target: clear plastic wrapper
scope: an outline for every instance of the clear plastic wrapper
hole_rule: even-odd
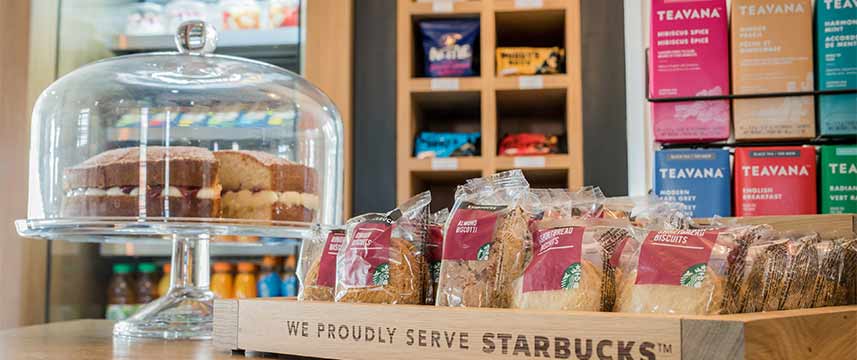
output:
[[[424,249],[427,235],[428,216],[431,195],[428,191],[419,194],[407,201],[398,208],[386,213],[371,213],[358,216],[349,220],[346,224],[346,238],[337,256],[335,302],[399,304],[421,304],[424,299],[424,285],[427,268]]]
[[[527,245],[530,241],[528,227],[530,218],[529,205],[525,203],[531,200],[528,184],[520,170],[512,170],[484,178],[472,179],[456,190],[455,203],[445,226],[444,246],[436,305],[459,307],[486,307],[505,308],[510,306],[513,291],[511,282],[521,275],[527,260]]]
[[[622,277],[617,299],[616,310],[624,312],[703,315],[736,312],[747,247],[770,231],[769,226],[742,226],[724,229],[700,229],[656,230],[648,232],[633,259],[625,264],[627,275]]]
[[[857,239],[852,239],[842,243],[842,246],[844,250],[843,260],[842,277],[840,283],[845,289],[845,300],[841,303],[837,303],[837,305],[850,305],[857,304]]]
[[[843,281],[847,278],[847,265],[845,264],[846,246],[849,240],[847,237],[835,236],[829,240],[821,241],[815,245],[816,251],[819,257],[819,268],[815,278],[812,295],[812,307],[817,307],[843,305],[847,303],[847,296],[848,292]]]
[[[693,222],[684,204],[665,201],[653,195],[647,196],[605,198],[602,202],[600,217],[614,219],[627,219],[636,225],[650,229],[684,229],[698,227]]]
[[[786,282],[785,286],[786,290],[782,302],[781,308],[784,310],[807,308],[813,307],[814,297],[815,280],[820,270],[820,259],[817,246],[821,241],[820,235],[814,233],[797,237],[789,242],[789,265],[787,269],[785,278]]]
[[[298,295],[298,301],[333,301],[336,277],[336,257],[345,237],[345,229],[332,229],[326,230],[316,229],[312,238],[306,239],[301,243],[300,258],[296,271],[296,275],[300,283]]]
[[[618,220],[590,219],[573,219],[569,217],[538,220],[532,223],[533,254],[522,276],[514,282],[515,294],[512,308],[579,311],[611,311],[615,299],[615,277],[622,272],[616,271],[623,249],[633,249],[627,240],[633,237],[630,222]]]
[[[433,305],[437,296],[437,288],[440,275],[440,270],[443,251],[443,227],[449,215],[449,210],[445,208],[429,216],[428,227],[428,236],[426,244],[426,258],[428,266],[428,270],[426,273],[427,278],[425,284],[425,304]]]
[[[601,217],[603,204],[606,198],[600,188],[596,186],[585,186],[569,194],[572,202],[572,215],[580,217]]]

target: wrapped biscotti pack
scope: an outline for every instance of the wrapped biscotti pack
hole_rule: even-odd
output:
[[[398,208],[386,213],[371,213],[358,216],[347,221],[345,241],[337,256],[335,302],[398,304],[421,304],[424,299],[424,285],[427,268],[425,254],[429,208],[431,194],[427,191],[408,200]]]
[[[528,184],[520,170],[512,170],[484,178],[471,180],[456,189],[455,202],[446,224],[436,306],[505,308],[510,306],[513,291],[512,282],[522,274],[526,261],[529,238],[528,224],[531,214],[527,203],[531,198]]]
[[[345,229],[316,229],[312,238],[304,240],[301,245],[300,258],[296,272],[297,277],[300,283],[300,288],[298,294],[298,300],[321,301],[333,301],[336,276],[336,259],[345,237]]]
[[[825,239],[815,233],[802,235],[792,233],[778,234],[770,239],[751,246],[747,259],[747,272],[741,294],[742,312],[751,312],[785,310],[838,305],[847,304],[847,284],[849,273],[847,259],[849,237],[835,236]]]
[[[532,256],[522,275],[514,282],[513,308],[578,311],[611,311],[615,298],[615,277],[621,273],[616,270],[623,249],[634,248],[628,241],[633,235],[630,223],[626,221],[597,219],[576,219],[570,218],[538,219],[531,224],[532,242]]]
[[[819,270],[816,275],[813,296],[813,307],[845,305],[857,303],[857,299],[849,301],[849,295],[854,295],[857,290],[857,282],[851,282],[849,290],[849,280],[853,281],[857,274],[857,241],[854,234],[843,235],[835,234],[827,240],[819,242],[815,247],[819,256]]]
[[[616,310],[624,312],[705,315],[737,312],[740,307],[739,294],[744,272],[744,263],[748,247],[771,229],[767,226],[736,226],[727,228],[655,230],[648,231],[632,261],[629,261],[618,290]]]
[[[426,273],[427,278],[425,282],[425,304],[434,305],[437,295],[437,288],[440,275],[440,271],[443,249],[443,228],[449,214],[449,209],[443,209],[430,215],[428,223],[428,235],[426,245],[426,259],[428,266],[428,270]]]

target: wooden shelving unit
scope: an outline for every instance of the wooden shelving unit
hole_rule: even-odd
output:
[[[398,36],[397,41],[397,197],[400,202],[421,191],[431,189],[434,195],[433,207],[450,206],[455,186],[469,178],[489,175],[498,171],[521,168],[533,187],[578,187],[583,185],[580,30],[580,0],[502,0],[417,2],[413,0],[398,0],[397,21]],[[452,78],[430,78],[422,76],[421,48],[417,31],[417,20],[477,17],[480,21],[479,76]],[[536,76],[515,76],[501,77],[496,75],[494,54],[497,46],[562,46],[566,53],[566,74]],[[481,156],[438,159],[414,159],[414,138],[422,130],[445,131],[481,131]],[[498,144],[504,132],[545,131],[552,134],[564,134],[563,153],[544,156],[512,157],[498,155]]]

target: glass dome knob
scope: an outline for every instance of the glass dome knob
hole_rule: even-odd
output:
[[[175,37],[175,42],[179,52],[183,54],[189,54],[196,55],[213,53],[216,48],[216,43],[218,39],[218,35],[216,29],[212,25],[200,20],[190,20],[182,23],[178,28]]]

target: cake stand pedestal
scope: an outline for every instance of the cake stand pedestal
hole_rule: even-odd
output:
[[[210,339],[212,334],[214,293],[209,290],[210,266],[209,235],[189,236],[172,235],[172,245],[170,287],[166,295],[141,307],[133,316],[114,325],[114,336],[144,337],[170,339]]]
[[[170,288],[166,295],[141,307],[132,317],[114,324],[113,335],[119,337],[140,337],[166,339],[211,339],[213,329],[213,301],[215,297],[209,288],[210,272],[210,245],[217,240],[218,235],[273,237],[300,241],[316,234],[320,227],[304,223],[237,221],[224,219],[108,218],[83,218],[77,219],[42,220],[16,220],[17,231],[21,236],[40,239],[79,242],[109,243],[148,242],[162,243],[169,240],[172,244]],[[265,246],[255,244],[246,246]]]

